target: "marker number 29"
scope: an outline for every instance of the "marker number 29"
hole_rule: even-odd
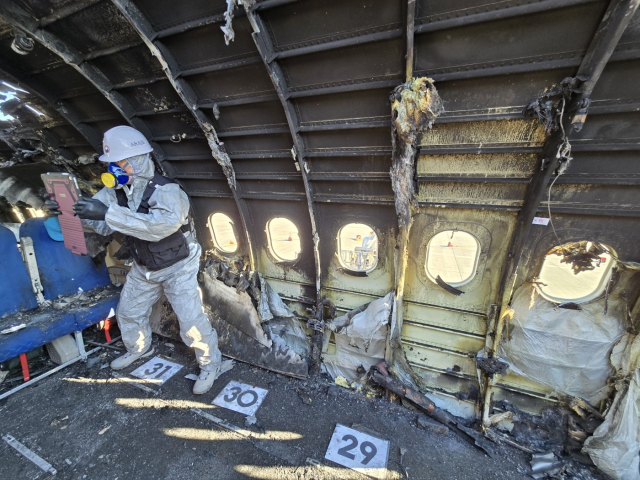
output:
[[[351,442],[338,450],[338,454],[339,454],[354,461],[355,455],[349,452],[358,446],[358,439],[354,436],[349,434],[342,437],[342,441],[349,441]],[[377,449],[375,445],[370,442],[366,441],[360,444],[360,452],[364,455],[364,459],[360,463],[366,465],[374,458],[377,453]]]

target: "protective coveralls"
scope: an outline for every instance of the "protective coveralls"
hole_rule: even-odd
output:
[[[117,311],[117,317],[123,341],[129,353],[138,354],[146,351],[151,345],[151,330],[149,322],[152,307],[164,292],[179,320],[181,337],[186,345],[194,348],[197,360],[203,371],[215,372],[219,369],[221,359],[216,332],[211,326],[204,311],[197,279],[201,249],[192,232],[186,235],[189,251],[189,256],[166,268],[152,271],[134,261],[122,291]],[[117,232],[151,242],[157,242],[177,231],[188,222],[189,200],[186,194],[177,184],[157,185],[149,201],[149,214],[137,213],[144,192],[155,171],[153,163],[148,153],[127,159],[134,170],[133,184],[123,186],[129,208],[118,205],[116,189],[103,187],[93,198],[105,204],[108,208],[104,220],[82,220],[84,227],[102,235],[108,235]]]

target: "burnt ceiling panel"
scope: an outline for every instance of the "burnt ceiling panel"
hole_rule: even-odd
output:
[[[168,80],[155,82],[150,84],[120,89],[119,93],[123,95],[131,104],[137,112],[157,111],[170,110],[184,107],[184,103]]]
[[[320,149],[346,149],[369,148],[387,148],[390,152],[391,144],[391,136],[388,128],[380,127],[382,128],[359,129],[336,131],[323,131],[303,134],[306,146],[311,150]]]
[[[237,175],[254,173],[258,175],[265,175],[265,173],[274,175],[283,174],[294,174],[299,175],[295,167],[295,163],[291,157],[287,158],[255,159],[245,159],[234,161],[235,170]]]
[[[39,81],[43,83],[62,98],[75,96],[92,94],[96,93],[96,89],[90,82],[71,66],[64,65],[59,68],[54,69],[32,76]]]
[[[19,0],[15,2],[27,11],[31,13],[35,18],[40,19],[56,13],[64,9],[73,8],[75,4],[79,3],[78,0],[37,0],[33,1],[29,0]]]
[[[636,60],[631,61],[610,63],[606,66],[598,83],[597,83],[592,95],[593,106],[597,105],[599,101],[607,100],[611,99],[616,100],[626,100],[635,99],[640,101],[640,82],[637,81],[640,76],[640,61]]]
[[[208,159],[212,158],[210,149],[205,139],[189,139],[176,143],[169,141],[159,142],[171,161],[175,157],[178,159]]]
[[[278,101],[263,102],[225,107],[220,108],[219,118],[213,121],[218,133],[229,131],[260,127],[264,128],[277,127],[288,127],[287,120],[281,105]]]
[[[201,130],[191,114],[187,113],[171,113],[159,114],[145,117],[145,120],[155,136],[160,136],[175,135],[179,137],[183,134],[190,135],[197,134],[201,136],[203,135]],[[174,141],[180,141],[179,138]]]
[[[483,68],[497,66],[525,63],[532,63],[552,60],[576,58],[582,57],[604,13],[607,4],[600,2],[529,15],[525,21],[520,17],[510,18],[479,24],[421,34],[416,37],[416,71],[434,74],[447,72],[452,69]]]
[[[388,178],[391,165],[391,156],[371,155],[369,156],[341,157],[314,157],[310,160],[312,172],[317,173],[345,172],[348,173],[378,173]]]
[[[403,59],[405,46],[402,38],[342,48],[338,50],[324,51],[303,56],[283,59],[280,63],[284,71],[287,82],[292,92],[304,89],[338,85],[396,79],[401,83],[404,70],[404,63]]]
[[[235,40],[226,46],[223,33],[220,29],[220,24],[210,24],[202,27],[189,30],[184,33],[163,39],[163,43],[177,59],[179,65],[182,70],[216,64],[242,58],[258,56],[251,34],[251,27],[246,16],[233,19],[233,27],[235,34]]]
[[[392,88],[385,88],[327,95],[320,97],[308,97],[295,99],[294,103],[301,125],[317,123],[325,123],[383,120],[390,123],[390,108],[389,98]]]
[[[83,120],[107,116],[111,116],[121,122],[121,117],[119,113],[108,100],[94,89],[94,93],[87,95],[79,96],[67,99],[66,102],[74,108],[81,116]]]
[[[446,81],[437,82],[437,88],[444,105],[445,112],[442,116],[443,119],[453,115],[459,115],[474,111],[510,107],[518,107],[513,112],[520,113],[523,107],[543,93],[543,91],[564,78],[575,74],[575,68],[565,69],[555,70],[544,70],[510,75]],[[501,113],[494,110],[492,113]]]
[[[214,159],[198,161],[188,161],[174,162],[173,165],[177,174],[194,173],[223,175],[222,168],[216,163]]]
[[[51,24],[48,29],[57,36],[64,37],[67,42],[85,55],[92,52],[132,43],[141,43],[139,36],[111,2],[101,2]]]
[[[158,61],[150,53],[146,45],[141,45],[110,55],[97,58],[92,61],[96,67],[102,71],[112,84],[122,84],[145,78],[164,76],[164,73]]]
[[[367,0],[356,2],[346,2],[338,0],[310,0],[312,1],[297,2],[281,7],[265,11],[262,15],[267,25],[276,51],[285,51],[290,49],[379,32],[401,29],[403,24],[403,9],[400,2],[392,2],[385,0]]]
[[[276,152],[289,154],[292,147],[291,135],[287,134],[276,134],[266,135],[246,136],[230,137],[225,140],[225,146],[230,154],[240,153],[261,152]]]
[[[241,97],[249,97],[267,94],[274,93],[274,89],[267,72],[262,64],[254,64],[231,69],[233,70],[215,71],[190,77],[189,82],[196,92],[202,103],[207,103],[216,101]]]
[[[5,59],[13,64],[19,65],[20,69],[27,72],[34,72],[44,70],[56,65],[60,65],[62,63],[59,57],[54,54],[49,50],[36,42],[32,51],[27,55],[19,55],[11,49],[11,44],[14,38],[10,35],[6,35],[0,39],[0,58]]]
[[[181,0],[178,5],[174,0],[136,0],[136,6],[141,9],[157,31],[191,21],[200,19],[214,15],[222,14],[226,9],[226,0]]]

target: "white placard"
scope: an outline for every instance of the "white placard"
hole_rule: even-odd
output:
[[[337,424],[325,455],[325,459],[329,460],[364,474],[378,478],[386,478],[389,447],[389,442],[340,424]]]
[[[263,401],[267,394],[268,390],[241,383],[237,381],[231,381],[226,386],[213,401],[212,404],[238,412],[248,416],[254,415]]]
[[[542,217],[534,217],[532,224],[537,225],[543,225],[545,226],[549,224],[550,218]]]
[[[178,372],[183,366],[179,364],[169,361],[159,357],[155,357],[133,371],[131,375],[138,378],[146,380],[150,383],[161,385]]]

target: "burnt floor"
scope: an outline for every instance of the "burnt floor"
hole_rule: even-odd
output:
[[[327,384],[293,379],[240,363],[221,376],[208,394],[196,396],[191,393],[193,382],[184,375],[198,372],[192,355],[181,343],[171,347],[156,341],[156,353],[186,366],[160,387],[152,385],[148,391],[114,378],[110,369],[104,366],[119,353],[111,351],[94,354],[88,364],[78,363],[0,402],[0,434],[10,434],[57,469],[57,479],[316,479],[355,479],[368,477],[325,460],[324,456],[336,423],[357,427],[391,441],[386,479],[407,478],[400,464],[400,449],[407,449],[402,461],[412,479],[527,479],[528,459],[525,453],[506,447],[498,448],[496,458],[492,459],[449,432],[445,434],[425,430],[416,425],[418,413],[383,399],[367,399],[334,386],[327,394]],[[212,400],[231,379],[269,389],[268,394],[256,414],[258,425],[245,428],[245,415],[211,405]],[[5,443],[0,441],[0,479],[41,479],[51,477]],[[205,412],[241,429],[237,434],[198,412]],[[144,361],[139,361],[122,373],[124,377]]]

